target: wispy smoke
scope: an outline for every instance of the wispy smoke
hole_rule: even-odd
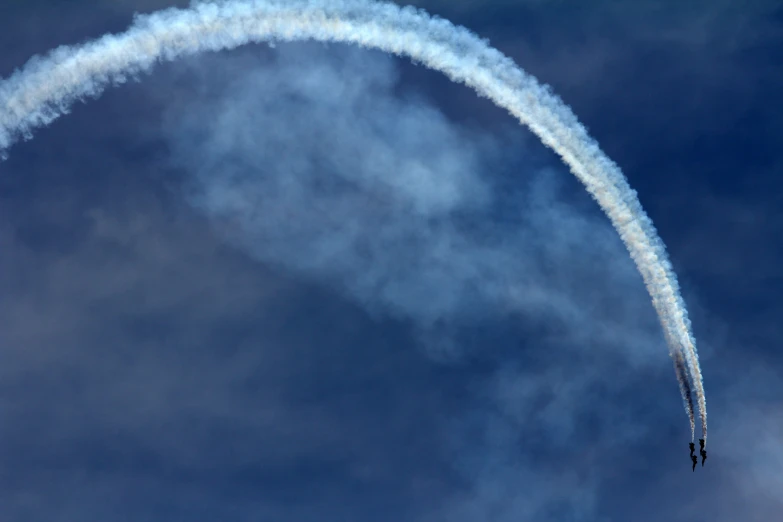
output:
[[[681,350],[690,373],[698,402],[704,439],[707,435],[706,402],[695,343],[679,287],[661,240],[619,168],[604,154],[564,103],[510,60],[469,31],[415,9],[360,0],[324,1],[241,0],[195,5],[187,10],[170,9],[137,19],[132,28],[119,36],[109,35],[82,46],[58,48],[45,57],[32,59],[24,68],[0,84],[0,150],[6,149],[20,136],[29,137],[33,129],[47,124],[61,115],[79,98],[99,95],[107,85],[121,83],[131,76],[150,69],[157,62],[206,51],[233,48],[250,42],[311,39],[352,43],[409,57],[447,75],[452,80],[466,84],[516,117],[561,156],[603,209],[622,238],[644,280],[673,353]]]

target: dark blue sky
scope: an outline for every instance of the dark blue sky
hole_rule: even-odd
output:
[[[783,11],[772,2],[578,2],[421,0],[415,4],[474,30],[560,94],[625,173],[670,251],[699,344],[710,418],[710,457],[705,467],[688,472],[688,427],[664,339],[639,275],[606,218],[557,158],[504,112],[440,75],[381,53],[316,43],[250,47],[161,66],[143,81],[115,88],[13,148],[0,167],[0,521],[450,521],[771,521],[783,511],[783,397],[781,233],[783,106]],[[134,13],[183,4],[156,0],[61,2],[38,0],[0,5],[0,76],[6,77],[32,55],[128,27]]]

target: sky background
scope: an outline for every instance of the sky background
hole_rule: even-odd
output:
[[[0,168],[0,521],[379,521],[672,521],[773,521],[783,512],[783,312],[781,266],[783,135],[783,8],[772,0],[710,2],[533,0],[420,0],[414,4],[470,28],[558,92],[625,173],[667,246],[690,311],[704,375],[710,424],[710,458],[692,474],[687,447],[690,434],[665,342],[641,278],[609,222],[557,157],[503,111],[436,73],[375,51],[314,43],[261,45],[164,64],[138,82],[111,89],[12,149]],[[134,14],[187,3],[161,0],[31,1],[0,4],[0,76],[7,76],[34,54],[127,28]]]

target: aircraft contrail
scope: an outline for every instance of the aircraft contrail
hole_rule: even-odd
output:
[[[621,237],[644,280],[673,354],[683,356],[693,382],[705,441],[707,436],[706,401],[696,347],[684,302],[661,239],[618,166],[603,153],[567,105],[537,80],[520,69],[513,61],[468,30],[414,8],[366,0],[227,0],[214,3],[196,3],[187,9],[168,9],[136,18],[130,29],[120,35],[107,35],[83,45],[59,47],[43,57],[36,57],[0,84],[0,155],[21,137],[30,138],[33,130],[67,113],[73,103],[86,97],[98,97],[108,85],[118,84],[152,68],[157,62],[208,51],[229,49],[252,42],[312,40],[350,43],[407,57],[468,86],[510,112],[560,156],[602,208]]]

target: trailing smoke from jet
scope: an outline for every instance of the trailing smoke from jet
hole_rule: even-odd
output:
[[[694,407],[691,388],[688,377],[686,365],[682,351],[678,349],[676,340],[671,337],[671,329],[662,323],[664,333],[667,343],[670,348],[670,355],[674,362],[675,372],[686,413],[689,419],[691,435],[691,445],[695,439],[695,424]]]
[[[520,69],[514,62],[468,30],[414,8],[364,0],[227,0],[216,3],[197,3],[186,9],[169,9],[136,18],[131,28],[121,35],[108,35],[83,45],[59,47],[43,57],[34,57],[21,69],[0,84],[0,155],[21,137],[29,139],[34,129],[46,125],[67,112],[73,103],[86,97],[97,97],[108,86],[150,70],[157,62],[203,52],[229,49],[252,42],[312,40],[350,43],[407,57],[468,86],[510,112],[561,157],[602,208],[621,237],[644,280],[673,354],[681,354],[690,373],[698,403],[704,439],[707,435],[706,401],[696,347],[684,302],[661,239],[617,165],[604,154],[570,110],[551,90]]]
[[[691,389],[688,379],[687,370],[684,360],[680,351],[675,351],[671,354],[674,361],[676,374],[685,409],[690,421],[691,439],[692,443],[695,439],[695,427],[694,408]]]

